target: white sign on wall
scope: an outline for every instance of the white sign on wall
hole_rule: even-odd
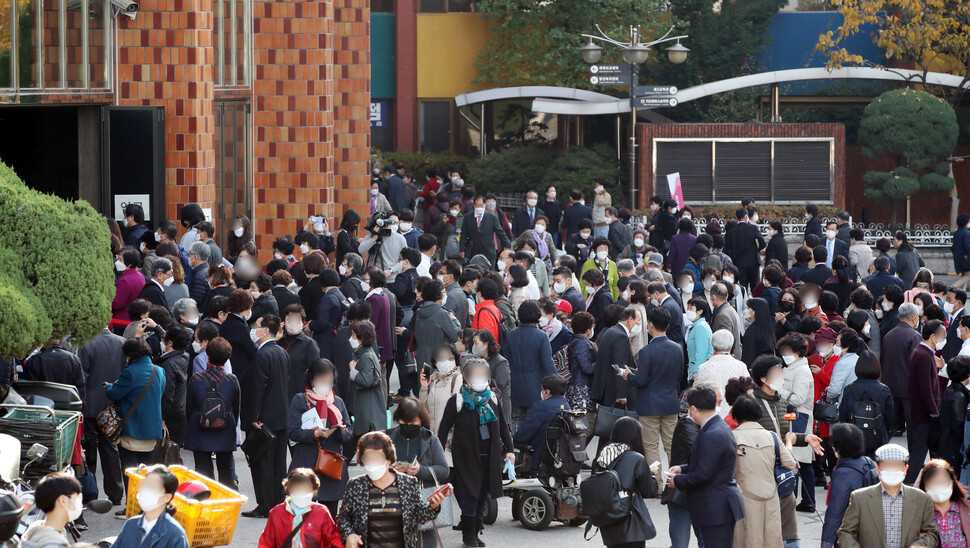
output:
[[[150,221],[150,194],[116,194],[114,200],[115,217],[117,221],[124,221],[125,216],[124,213],[125,207],[129,204],[140,204],[144,211],[145,221]]]

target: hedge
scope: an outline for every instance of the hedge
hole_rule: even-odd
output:
[[[85,201],[72,202],[28,188],[10,167],[0,162],[0,356],[21,357],[52,339],[71,335],[77,345],[90,340],[103,330],[111,317],[111,302],[114,296],[113,258],[110,252],[110,235],[105,219]]]

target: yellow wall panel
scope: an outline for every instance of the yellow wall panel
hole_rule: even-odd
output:
[[[417,18],[417,98],[446,98],[485,88],[472,83],[478,76],[478,70],[475,65],[479,51],[483,48],[489,32],[489,23],[483,15],[476,13],[418,13]]]

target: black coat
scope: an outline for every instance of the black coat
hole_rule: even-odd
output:
[[[291,396],[305,392],[305,380],[306,372],[310,365],[320,357],[319,347],[315,341],[302,332],[295,336],[286,335],[278,343],[288,352],[289,360],[287,395]]]
[[[633,239],[630,227],[621,221],[617,220],[609,225],[608,238],[611,243],[611,250],[610,257],[615,261],[622,251],[632,244]]]
[[[942,356],[947,362],[958,354],[962,346],[963,342],[959,335],[959,325],[962,318],[966,313],[967,309],[964,307],[954,314],[947,329],[946,344],[942,352]]]
[[[570,286],[563,293],[561,297],[572,305],[572,314],[582,311],[586,311],[585,299],[583,299],[582,295],[578,289]]]
[[[111,403],[106,394],[103,383],[117,381],[125,364],[125,358],[122,349],[124,338],[114,334],[106,328],[103,332],[79,350],[78,355],[85,380],[85,387],[86,393],[79,394],[83,400],[84,408],[84,417],[94,418]]]
[[[238,314],[229,314],[226,319],[220,327],[220,336],[226,339],[232,347],[231,360],[233,374],[238,378],[241,384],[245,385],[247,376],[256,359],[257,348],[250,338],[250,327]]]
[[[271,314],[280,317],[281,315],[281,310],[273,294],[267,296],[260,296],[254,303],[252,310],[252,314],[248,323],[252,326],[260,318],[268,314]]]
[[[756,225],[748,223],[739,223],[736,227],[726,233],[724,251],[731,258],[735,266],[742,268],[757,266],[760,262],[759,251],[766,248],[766,243]]]
[[[680,415],[672,436],[670,465],[681,465],[688,462],[693,445],[700,430],[700,426],[685,415]],[[662,504],[676,504],[686,509],[687,493],[674,488],[663,490]]]
[[[876,447],[865,447],[865,454],[873,456],[876,448],[889,442],[892,436],[891,430],[894,426],[894,408],[892,395],[888,387],[877,380],[865,379],[858,379],[844,388],[839,404],[839,422],[850,422],[854,407],[858,401],[873,401],[881,406],[884,426],[881,440]],[[960,431],[960,438],[962,442],[962,420],[961,418]],[[964,413],[966,408],[966,402],[964,402]],[[956,451],[959,452],[959,443]]]
[[[532,218],[530,220],[529,210],[528,206],[521,206],[514,214],[512,225],[513,235],[517,237],[527,230],[532,229],[535,223],[535,219],[540,216],[544,216],[544,211],[537,206],[534,209]]]
[[[565,232],[565,238],[567,239],[573,235],[578,233],[580,229],[579,224],[582,219],[587,219],[592,220],[592,209],[588,206],[576,202],[563,209],[562,218],[562,227]]]
[[[970,391],[961,383],[950,382],[942,394],[940,410],[940,423],[939,444],[937,451],[941,457],[947,460],[955,470],[959,470],[963,463],[963,455],[961,451],[964,435],[964,425],[966,421],[967,407],[970,402]]]
[[[539,202],[538,206],[540,206],[545,215],[549,220],[549,232],[556,233],[560,231],[560,223],[562,216],[562,209],[558,200],[548,201],[548,199],[545,201]]]
[[[320,299],[323,297],[323,291],[319,277],[314,277],[308,281],[306,285],[302,287],[298,296],[306,314],[307,321],[314,321],[317,317],[318,307]]]
[[[601,330],[603,314],[606,308],[615,303],[610,290],[609,284],[605,284],[595,292],[586,311],[592,315],[597,321],[598,326],[594,326],[594,333],[598,335]]]
[[[84,398],[86,385],[85,375],[79,358],[58,344],[56,344],[28,358],[24,365],[24,375],[28,380],[52,382],[76,386],[79,397]]]
[[[185,446],[186,420],[186,401],[187,383],[189,376],[189,358],[187,353],[183,351],[174,351],[164,354],[161,358],[158,365],[164,369],[166,382],[162,397],[162,418],[169,431],[170,438],[181,446]]]
[[[324,294],[320,300],[313,320],[309,321],[309,327],[319,348],[321,358],[332,360],[333,354],[333,343],[337,329],[341,324],[343,316],[343,302],[345,298],[338,288],[334,288]]]
[[[618,475],[623,490],[633,497],[631,504],[631,515],[621,521],[600,528],[603,544],[607,546],[615,546],[630,543],[641,543],[656,536],[656,531],[643,499],[655,497],[658,487],[657,482],[643,455],[631,450],[627,450],[612,462],[610,468]],[[592,474],[596,473],[604,468],[596,461],[593,465]]]
[[[312,430],[302,429],[302,415],[310,409],[303,391],[293,396],[289,403],[287,418],[287,437],[291,441],[290,448],[291,460],[289,470],[302,467],[314,469],[318,454],[318,447],[339,453],[343,453],[343,442],[348,441],[354,436],[351,427],[338,429],[328,438],[315,438]],[[320,487],[317,492],[316,501],[337,501],[343,497],[348,479],[348,465],[345,459],[340,480],[333,480],[319,473]],[[341,398],[335,397],[334,405],[340,411],[344,424],[350,424],[349,414]],[[322,419],[327,428],[335,426],[328,424],[326,418]]]
[[[487,474],[489,492],[494,499],[502,496],[502,471],[506,454],[513,451],[513,442],[510,429],[498,398],[493,395],[491,406],[498,420],[485,424],[489,434],[488,447],[482,447],[478,412],[463,407],[459,411],[460,393],[451,397],[447,402],[437,434],[442,446],[446,446],[449,433],[453,431],[451,446],[455,487],[469,493],[479,493],[484,480],[483,475]],[[482,470],[480,456],[488,454],[489,466],[488,470]]]
[[[236,288],[232,286],[226,285],[208,289],[200,307],[200,311],[204,311],[208,309],[209,302],[216,296],[223,296],[228,297]]]
[[[805,230],[805,234],[806,238],[809,234],[814,234],[818,237],[820,241],[824,239],[824,237],[820,219],[816,216],[812,216],[806,223]]]
[[[239,418],[242,394],[239,382],[235,375],[225,373],[222,367],[210,366],[205,370],[194,374],[188,382],[186,402],[186,413],[187,417],[185,449],[195,451],[218,452],[233,452],[236,447],[236,433],[235,422]],[[213,388],[222,393],[224,399],[230,407],[232,414],[232,424],[220,430],[202,430],[199,425],[198,411],[204,397]]]
[[[137,298],[146,300],[155,305],[162,306],[168,309],[168,303],[165,297],[163,288],[152,280],[149,280],[143,287]]]
[[[282,313],[286,308],[288,306],[292,304],[301,304],[301,299],[299,295],[294,293],[283,286],[276,286],[272,288],[272,293],[276,300],[280,312]]]
[[[250,432],[254,429],[251,423],[262,422],[264,428],[274,432],[287,430],[287,408],[289,401],[287,394],[289,359],[286,351],[273,340],[267,342],[258,350],[252,370],[242,385],[243,399],[246,403],[242,410],[241,426],[244,431]],[[236,366],[233,361],[234,372]]]
[[[737,457],[737,444],[730,428],[719,415],[714,414],[702,427],[695,440],[687,466],[681,466],[683,473],[676,476],[674,480],[676,488],[688,491],[689,499],[688,507],[693,524],[698,527],[706,527],[736,522],[745,516],[741,495],[734,477],[734,473]]]
[[[742,338],[742,361],[750,368],[758,356],[765,354],[774,354],[776,343],[774,328],[774,320],[764,299],[758,298],[752,298],[747,301],[747,306],[755,311],[755,321],[746,330]]]
[[[683,321],[683,304],[673,297],[677,293],[667,293],[671,297],[662,301],[661,306],[666,309],[670,315],[670,321],[666,333],[667,338],[676,343],[681,344],[685,342],[684,326]]]
[[[832,277],[832,269],[828,267],[823,263],[819,263],[813,268],[802,274],[800,281],[806,283],[812,283],[822,287],[828,278]]]
[[[354,273],[346,279],[344,281],[340,287],[341,292],[349,301],[356,302],[364,299],[367,292],[363,291],[361,285],[362,279],[360,275]]]
[[[765,263],[772,259],[777,259],[781,264],[783,269],[788,266],[789,263],[788,246],[784,236],[777,233],[776,235],[772,236],[767,243],[765,258]]]
[[[500,249],[510,248],[511,244],[508,237],[501,225],[499,218],[486,212],[482,217],[481,223],[478,225],[474,213],[465,214],[462,221],[461,234],[461,248],[465,255],[466,261],[479,254],[485,256],[493,267],[495,266],[498,252],[495,245],[495,237],[499,238]]]
[[[206,301],[207,294],[210,288],[207,280],[208,264],[204,262],[191,269],[191,274],[190,297],[196,301],[197,305],[200,309],[200,312],[205,313],[204,305]]]
[[[628,336],[623,326],[618,324],[604,331],[597,340],[596,364],[593,374],[592,385],[590,389],[590,398],[596,403],[607,406],[614,406],[617,399],[628,398],[633,398],[635,393],[611,365],[634,367],[634,359]],[[627,407],[633,409],[633,402],[628,402]]]
[[[356,236],[343,229],[339,230],[337,235],[335,264],[338,265],[342,264],[344,257],[347,253],[358,253],[359,242],[356,237]]]
[[[581,265],[587,261],[589,256],[590,247],[594,239],[592,235],[587,239],[583,239],[578,232],[567,237],[565,245],[566,253],[576,258],[578,265]],[[585,245],[586,247],[579,247],[579,245]]]

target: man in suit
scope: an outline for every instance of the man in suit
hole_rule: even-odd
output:
[[[469,311],[468,300],[464,292],[459,284],[459,280],[461,275],[461,267],[457,261],[449,259],[443,262],[441,267],[438,272],[438,279],[444,284],[446,291],[446,295],[445,308],[451,311],[459,321],[460,328],[463,329],[469,326]]]
[[[343,309],[345,298],[339,289],[339,274],[331,268],[326,268],[318,276],[323,293],[317,306],[317,312],[314,319],[309,322],[309,327],[319,348],[321,358],[325,358],[332,361],[333,357],[333,344],[336,332],[341,323],[343,315]]]
[[[387,193],[387,197],[392,209],[397,212],[406,209],[405,196],[405,183],[399,172],[404,170],[402,166],[397,166],[396,170],[389,165],[384,167],[388,188]]]
[[[281,311],[286,309],[290,304],[301,304],[300,295],[294,293],[287,288],[293,281],[292,275],[285,269],[281,269],[273,273],[271,280],[272,284],[272,296],[276,299],[278,306]]]
[[[967,229],[970,224],[970,215],[963,213],[958,216],[957,221],[957,228],[954,232],[952,240],[951,249],[953,257],[955,272],[962,277],[954,283],[954,287],[966,290],[970,285],[970,251],[970,230]]]
[[[534,449],[530,459],[530,467],[534,470],[538,470],[545,456],[546,445],[545,438],[546,430],[560,409],[571,409],[564,396],[568,383],[561,375],[552,374],[543,377],[541,387],[541,399],[532,406],[524,420],[515,431],[513,438],[515,442],[528,445]]]
[[[813,258],[816,263],[815,267],[802,274],[800,282],[809,283],[822,287],[827,279],[833,276],[833,272],[828,259],[828,253],[824,245],[819,245],[812,250]]]
[[[887,444],[878,448],[875,453],[876,466],[880,479],[880,484],[862,488],[852,492],[838,531],[838,543],[841,548],[860,548],[873,546],[898,546],[902,547],[921,546],[933,547],[939,546],[940,538],[934,515],[934,506],[930,498],[924,491],[901,484],[910,458],[907,449],[895,444]]]
[[[715,282],[710,291],[713,308],[710,325],[713,333],[723,329],[731,333],[734,342],[731,353],[734,358],[740,360],[742,353],[742,349],[740,331],[740,319],[738,313],[728,302],[728,287],[722,282]]]
[[[538,197],[536,191],[529,191],[526,196],[525,205],[516,210],[513,219],[512,228],[514,237],[517,237],[527,230],[534,228],[536,218],[541,215],[544,216],[544,212],[537,207],[538,201]]]
[[[620,367],[631,367],[634,363],[629,339],[639,318],[634,314],[626,317],[615,325],[603,331],[596,339],[598,349],[590,392],[591,399],[600,406],[609,407],[623,406],[632,407],[635,402],[635,395],[628,387],[628,383],[621,377],[613,367],[614,364]],[[607,445],[605,441],[601,439],[600,447]]]
[[[847,246],[851,245],[851,233],[852,227],[850,222],[851,216],[847,211],[843,210],[837,214],[838,222],[829,224],[836,224],[837,238]]]
[[[207,280],[208,269],[209,247],[204,242],[196,241],[190,247],[188,254],[189,261],[191,268],[191,274],[190,297],[201,307],[206,300],[206,296],[210,288]]]
[[[748,209],[740,208],[735,212],[739,223],[736,227],[728,231],[725,237],[725,244],[724,251],[731,259],[740,272],[740,278],[737,282],[752,289],[759,281],[760,251],[766,248],[766,243],[757,226],[749,222]]]
[[[609,287],[603,274],[599,269],[594,268],[586,271],[582,276],[582,280],[588,292],[592,290],[593,298],[589,301],[589,305],[586,309],[594,318],[601,319],[606,309],[615,302]],[[597,321],[594,334],[598,335],[602,329],[602,321]]]
[[[149,282],[145,284],[139,294],[138,298],[146,300],[155,305],[162,306],[168,309],[168,303],[165,296],[164,289],[168,280],[174,280],[173,267],[171,261],[165,258],[157,258],[153,264],[150,272],[151,276]]]
[[[100,455],[103,477],[103,488],[106,496],[117,506],[124,498],[125,493],[123,481],[124,475],[117,446],[111,441],[107,439],[97,426],[96,418],[111,403],[107,398],[104,383],[117,381],[125,364],[125,357],[122,351],[123,337],[114,334],[106,327],[101,333],[79,350],[78,355],[85,378],[85,393],[80,395],[83,400],[84,424],[84,433],[82,444],[87,465],[92,473],[96,472]]]
[[[831,221],[826,224],[825,240],[824,243],[826,251],[826,260],[825,265],[831,269],[832,261],[834,257],[840,255],[848,259],[848,244],[837,237],[839,233],[838,225],[835,221]]]
[[[569,268],[560,266],[553,271],[553,289],[560,299],[567,301],[571,306],[572,314],[582,311],[586,311],[585,301],[578,289],[573,286],[573,273]]]
[[[919,322],[919,315],[915,303],[904,303],[899,306],[899,324],[887,333],[883,339],[881,347],[881,361],[882,367],[881,380],[890,390],[893,396],[895,425],[890,425],[890,433],[900,433],[904,430],[906,422],[909,416],[909,406],[907,385],[908,381],[909,359],[913,351],[920,343],[922,339],[916,328]]]
[[[485,200],[483,196],[476,196],[474,202],[474,208],[471,214],[464,215],[461,230],[461,241],[463,258],[469,260],[476,255],[480,254],[486,257],[494,269],[499,251],[510,247],[510,240],[502,228],[498,217],[493,214],[486,214],[485,205]]]
[[[247,289],[237,289],[227,297],[226,307],[227,315],[225,320],[219,327],[219,335],[227,340],[232,347],[232,361],[233,373],[238,379],[241,385],[245,383],[249,372],[256,359],[256,347],[252,341],[248,321],[254,301]]]
[[[670,295],[665,284],[654,281],[649,284],[647,288],[647,293],[654,307],[661,307],[666,309],[670,315],[669,326],[665,326],[666,337],[671,341],[679,345],[683,345],[685,341],[682,309]]]
[[[592,210],[590,207],[585,205],[582,192],[578,189],[572,189],[569,193],[570,204],[564,210],[562,216],[562,229],[564,232],[564,241],[580,231],[580,220],[587,219],[592,223]],[[592,230],[592,224],[590,225],[590,230]]]
[[[808,204],[805,209],[806,209],[807,222],[805,228],[805,236],[807,240],[808,235],[813,234],[817,236],[820,241],[823,237],[823,233],[819,216],[819,210],[817,205],[813,204]]]
[[[895,285],[903,291],[907,291],[901,279],[889,273],[891,263],[888,256],[880,255],[874,259],[873,264],[876,271],[874,274],[864,279],[865,284],[876,300],[884,294],[887,287],[891,285]]]
[[[911,456],[905,482],[909,485],[914,484],[920,472],[928,450],[931,425],[939,418],[941,406],[941,396],[938,372],[944,365],[942,358],[936,357],[935,352],[946,342],[946,328],[941,320],[930,320],[923,324],[921,330],[922,342],[916,346],[909,357],[907,383],[906,389],[909,401],[909,408],[907,441]]]
[[[965,303],[967,296],[965,291],[956,287],[950,287],[947,293],[946,302],[944,307],[950,316],[950,321],[947,331],[946,344],[942,352],[943,359],[948,362],[951,358],[955,356],[960,352],[963,342],[960,336],[959,329],[960,321],[965,314]]]
[[[621,221],[617,216],[617,211],[615,207],[611,207],[606,209],[606,221],[609,227],[608,238],[612,244],[611,251],[611,259],[616,260],[620,253],[622,253],[633,242],[632,232],[629,226]]]
[[[688,492],[688,507],[692,523],[706,548],[733,547],[733,535],[736,522],[745,516],[741,495],[733,476],[737,457],[737,445],[730,428],[716,411],[717,395],[711,388],[695,387],[687,392],[688,417],[701,427],[696,438],[687,464],[674,464],[668,471],[667,486]]]
[[[665,336],[671,318],[666,308],[656,307],[647,313],[647,329],[650,336],[650,342],[640,350],[636,358],[637,368],[633,375],[628,367],[620,373],[636,390],[636,408],[642,427],[647,462],[660,461],[659,443],[662,438],[664,450],[670,463],[673,433],[676,426],[680,407],[680,382],[684,374],[684,353],[682,347]],[[632,312],[636,311],[628,309],[623,313]]]
[[[242,388],[245,404],[242,410],[241,425],[247,436],[258,434],[258,428],[271,432],[276,437],[263,441],[270,446],[262,457],[250,463],[257,506],[254,510],[242,514],[247,517],[268,517],[270,510],[285,500],[280,478],[286,475],[287,427],[287,411],[289,403],[287,396],[289,357],[286,351],[275,342],[280,333],[281,321],[278,316],[269,314],[257,319],[253,330],[257,337],[256,344],[258,349],[254,366]]]

